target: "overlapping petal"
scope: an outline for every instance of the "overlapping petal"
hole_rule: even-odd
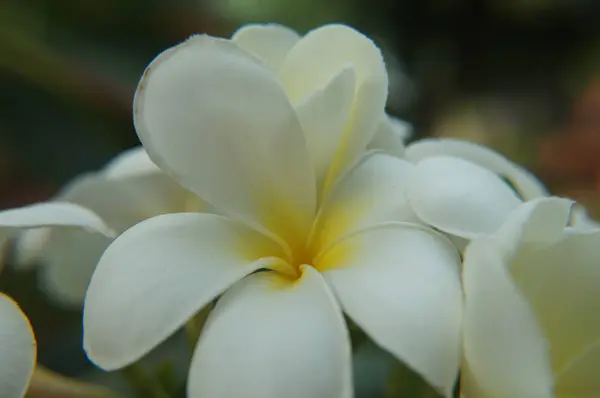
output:
[[[405,223],[389,223],[361,231],[342,240],[317,259],[316,267],[324,272],[326,279],[331,285],[345,312],[378,344],[406,363],[447,396],[450,396],[458,371],[460,355],[460,330],[462,306],[462,295],[459,272],[460,259],[456,250],[442,235],[418,225]]]
[[[39,261],[43,263],[39,271],[39,285],[42,291],[55,302],[65,307],[81,308],[91,277],[103,253],[113,240],[97,234],[86,234],[76,230],[53,230],[39,253]]]
[[[412,210],[405,195],[405,190],[411,176],[414,166],[406,161],[381,153],[373,153],[367,155],[350,170],[346,174],[333,189],[331,195],[323,205],[313,228],[312,246],[323,250],[343,235],[378,223],[390,221],[419,222]]]
[[[52,230],[52,228],[35,228],[31,229],[28,229],[19,233],[17,238],[15,241],[15,264],[17,268],[23,270],[28,269],[37,264],[42,258],[42,254]]]
[[[384,113],[384,108],[387,95],[387,76],[381,53],[371,40],[358,32],[344,25],[327,25],[307,33],[289,52],[279,71],[279,76],[288,96],[295,105],[308,99],[314,92],[323,88],[342,70],[349,66],[353,68],[356,81],[354,98],[349,116],[335,155],[331,160],[331,164],[324,188],[326,193],[345,170],[358,159],[375,133],[376,128]]]
[[[140,221],[159,214],[182,211],[186,202],[191,194],[182,188],[173,180],[164,174],[151,172],[153,173],[142,173],[108,179],[101,174],[92,173],[80,176],[67,185],[57,196],[57,200],[61,200],[75,203],[93,211],[99,215],[113,228],[120,232]]]
[[[548,398],[552,397],[553,381],[550,364],[550,358],[547,345],[535,315],[524,296],[511,279],[503,250],[499,249],[494,241],[488,237],[480,237],[470,243],[466,251],[463,269],[463,286],[465,293],[465,305],[463,327],[464,356],[473,380],[486,397],[517,397]],[[469,391],[470,383],[462,387],[465,397],[478,397],[473,391]]]
[[[322,188],[333,159],[338,149],[354,98],[355,84],[355,75],[353,67],[346,67],[336,74],[324,88],[317,90],[308,98],[296,106],[296,111],[305,135],[307,147],[316,176],[318,187]]]
[[[407,195],[415,213],[425,222],[445,232],[465,238],[472,238],[480,234],[494,233],[507,219],[511,212],[517,208],[521,202],[512,189],[496,174],[475,164],[458,158],[443,156],[426,158],[417,164],[407,190]]]
[[[188,396],[229,398],[248,397],[330,398],[351,398],[352,392],[350,345],[347,329],[339,307],[320,274],[310,266],[304,266],[300,280],[290,281],[272,272],[261,272],[251,275],[235,285],[224,294],[210,315],[196,348],[190,371],[188,386]]]
[[[395,117],[388,115],[384,115],[372,139],[367,148],[375,150],[375,149],[382,150],[394,156],[404,158],[406,149],[405,144],[412,132],[412,127],[407,123]]]
[[[51,203],[42,203],[25,206],[24,207],[0,211],[0,230],[34,228],[55,226],[66,227],[78,227],[86,230],[100,233],[112,237],[114,233],[97,214],[90,210],[81,206],[72,203],[62,202],[53,202]]]
[[[301,38],[298,34],[290,28],[276,24],[250,24],[244,26],[235,32],[232,39],[238,46],[260,58],[267,66],[275,71],[278,70],[288,52],[296,43]]]
[[[588,348],[600,340],[600,319],[597,314],[600,305],[600,231],[587,231],[567,230],[561,240],[541,249],[531,251],[521,256],[513,267],[520,276],[519,285],[535,312],[552,348],[551,353],[554,370],[557,371],[565,367],[569,361],[585,352]]]
[[[511,256],[518,256],[521,252],[525,252],[549,245],[559,240],[564,233],[566,227],[573,202],[568,199],[553,197],[546,197],[532,200],[521,204],[498,230],[495,235],[496,243]],[[512,269],[514,276],[522,272],[524,268],[517,265]]]
[[[231,41],[204,36],[194,36],[187,41],[160,54],[148,67],[138,87],[134,102],[134,121],[139,136],[153,161],[176,178],[183,185],[222,211],[279,234],[284,238],[306,232],[315,211],[316,201],[316,187],[301,127],[293,109],[273,72],[264,66],[255,58]]]
[[[267,266],[280,251],[279,247],[269,239],[238,223],[219,216],[199,213],[180,213],[158,216],[137,224],[115,240],[102,256],[90,283],[84,306],[84,345],[89,358],[101,367],[108,370],[126,366],[139,358],[170,335],[195,313],[236,281],[260,268]]]
[[[432,156],[451,156],[460,158],[476,164],[500,175],[510,181],[524,200],[529,200],[540,197],[548,196],[548,192],[542,183],[532,174],[524,168],[512,162],[493,150],[475,143],[451,138],[445,138],[443,139],[426,139],[420,140],[408,146],[406,156],[408,160],[415,163]]]
[[[138,146],[122,152],[107,164],[102,171],[104,177],[109,179],[118,178],[123,178],[151,173],[160,173],[160,169],[151,161],[143,146]]]
[[[0,294],[0,397],[5,398],[19,398],[23,397],[28,386],[32,374],[35,367],[36,357],[36,343],[34,335],[29,322],[18,306],[13,300],[1,293]]]

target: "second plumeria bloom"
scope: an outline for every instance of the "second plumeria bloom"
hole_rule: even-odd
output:
[[[145,73],[135,97],[135,123],[138,134],[152,159],[181,184],[217,208],[221,215],[192,213],[162,215],[138,224],[116,239],[103,256],[93,276],[84,305],[84,346],[91,360],[107,370],[123,367],[139,359],[220,295],[196,346],[189,377],[189,397],[351,397],[352,389],[350,344],[342,310],[376,342],[407,364],[446,395],[450,395],[457,373],[462,305],[458,254],[449,241],[433,230],[408,222],[416,219],[402,195],[413,166],[404,160],[375,152],[360,158],[385,114],[386,77],[379,51],[369,39],[345,26],[333,25],[320,28],[286,46],[264,39],[289,32],[283,28],[252,26],[239,31],[233,41],[198,35],[158,56]],[[270,52],[284,51],[283,56],[256,57],[252,48]],[[269,60],[280,60],[276,68]]]
[[[82,174],[66,185],[53,200],[78,204],[96,213],[118,234],[141,221],[160,214],[179,212],[189,212],[207,210],[200,200],[163,173],[157,166],[153,164],[141,146],[122,152],[99,171]],[[62,305],[72,307],[81,307],[92,274],[102,254],[112,240],[108,237],[70,228],[44,228],[25,231],[17,242],[17,264],[24,267],[30,264],[40,264],[40,286],[51,298]]]
[[[536,199],[520,206],[495,235],[476,238],[468,247],[465,254],[463,281],[465,293],[464,336],[464,368],[461,374],[464,398],[496,397],[501,398],[553,398],[594,397],[600,395],[600,380],[597,375],[600,364],[600,319],[597,312],[600,307],[600,229],[587,229],[567,227],[572,203],[568,200],[551,197]]]

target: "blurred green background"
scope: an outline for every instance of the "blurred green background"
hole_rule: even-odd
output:
[[[131,103],[135,86],[146,65],[159,52],[196,32],[228,37],[238,26],[250,22],[279,22],[303,32],[327,21],[351,24],[374,39],[383,50],[391,80],[388,112],[413,123],[416,138],[427,136],[453,136],[485,143],[535,171],[554,193],[574,197],[589,206],[592,214],[600,214],[600,1],[591,0],[169,0],[0,0],[0,209],[47,199],[64,183],[81,172],[99,168],[119,151],[138,144],[131,120]],[[38,335],[41,363],[67,375],[81,375],[91,368],[80,349],[80,315],[56,309],[38,294],[31,273],[19,274],[7,268],[0,283],[0,288],[15,296],[31,318]]]

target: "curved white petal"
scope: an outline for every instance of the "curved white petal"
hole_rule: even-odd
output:
[[[466,238],[472,238],[480,234],[494,233],[507,219],[510,213],[519,206],[521,202],[514,192],[500,177],[488,170],[474,164],[458,158],[441,156],[426,158],[417,164],[411,180],[408,185],[407,194],[414,211],[425,222],[445,232]]]
[[[79,204],[97,213],[113,228],[121,232],[140,221],[159,214],[186,211],[185,204],[191,194],[163,173],[142,173],[107,180],[102,174],[89,174],[80,176],[69,183],[58,195],[57,199]]]
[[[598,378],[598,369],[600,369],[600,343],[596,343],[591,346],[580,355],[572,360],[556,377],[556,392],[558,397],[594,397],[600,390],[600,378]]]
[[[374,134],[378,124],[382,117],[387,96],[387,76],[381,53],[371,40],[348,26],[332,24],[321,27],[306,34],[289,52],[279,71],[280,80],[292,102],[298,105],[316,91],[323,88],[342,70],[349,66],[354,69],[356,81],[354,102],[325,184],[325,192],[335,183],[337,179],[349,166],[353,164],[364,151]]]
[[[460,357],[460,330],[462,306],[462,295],[459,272],[460,259],[456,250],[442,235],[418,225],[405,223],[392,223],[361,231],[342,240],[316,261],[316,268],[323,269],[327,281],[331,284],[345,312],[379,345],[406,363],[447,396],[451,396],[452,389],[457,375]]]
[[[324,183],[331,165],[340,143],[354,97],[355,85],[354,68],[348,67],[343,69],[322,89],[317,91],[295,108],[305,136],[307,147],[316,176],[318,187],[321,188]]]
[[[591,345],[600,340],[600,318],[597,313],[600,306],[600,230],[595,231],[570,231],[559,241],[520,256],[517,264],[513,264],[513,268],[520,274],[520,286],[535,312],[551,346],[552,363],[555,370],[561,369],[571,360],[580,355]]]
[[[296,43],[301,38],[298,34],[290,28],[276,24],[250,24],[242,27],[233,34],[232,39],[239,47],[257,56],[270,68],[276,71],[280,66],[288,52]]]
[[[118,178],[122,178],[150,173],[160,172],[160,170],[150,159],[144,148],[141,145],[124,151],[119,154],[114,158],[103,168],[102,173],[104,177],[109,179]]]
[[[474,381],[485,394],[491,397],[513,397],[548,398],[552,397],[553,383],[548,350],[542,331],[530,306],[515,284],[510,280],[508,265],[504,263],[503,254],[489,237],[481,237],[471,242],[466,251],[463,268],[463,286],[465,294],[465,305],[463,325],[463,337],[464,355]],[[476,396],[471,392],[464,391],[466,397]]]
[[[412,210],[405,196],[405,189],[415,166],[405,161],[386,154],[378,153],[367,155],[345,175],[340,180],[333,189],[330,196],[323,205],[313,228],[313,235],[311,239],[311,246],[323,250],[341,236],[378,223],[390,221],[418,222],[418,219]]]
[[[203,36],[194,36],[185,42],[160,54],[148,67],[138,87],[134,101],[134,121],[138,135],[153,161],[176,178],[186,187],[225,213],[239,217],[254,225],[259,225],[283,236],[306,232],[314,215],[316,203],[316,187],[301,127],[289,102],[275,75],[248,53],[239,48],[232,41]]]
[[[97,232],[112,237],[114,233],[97,214],[90,210],[81,206],[72,203],[62,202],[49,202],[47,203],[40,203],[17,208],[0,211],[0,229],[7,228],[24,228],[22,229],[54,226],[61,227],[79,227],[89,231]]]
[[[268,239],[239,224],[219,216],[199,213],[180,213],[158,216],[137,224],[114,241],[104,253],[94,273],[85,298],[83,322],[84,330],[84,347],[90,359],[104,369],[109,370],[126,366],[142,356],[173,333],[190,317],[232,284],[246,275],[264,266],[268,262],[264,257],[279,255],[279,248]]]
[[[27,388],[36,363],[36,343],[34,335],[28,320],[15,302],[0,292],[0,397],[5,398],[22,398]]]
[[[405,143],[412,133],[412,128],[410,124],[392,116],[388,115],[385,115],[380,122],[374,136],[368,146],[368,149],[380,149],[396,157],[404,158],[406,149]]]
[[[518,191],[519,195],[525,200],[529,200],[540,197],[548,196],[548,191],[544,186],[534,175],[524,168],[510,161],[500,154],[488,148],[475,143],[452,138],[436,139],[428,139],[420,140],[408,146],[406,156],[409,161],[416,163],[426,158],[436,156],[451,156],[461,158],[485,168],[509,180]]]
[[[189,375],[188,391],[189,397],[212,397],[229,398],[250,397],[273,398],[351,398],[352,392],[350,343],[345,323],[338,305],[318,272],[309,266],[304,266],[300,280],[290,282],[273,272],[260,272],[252,275],[239,282],[225,293],[211,313],[196,348]]]
[[[87,234],[74,230],[55,230],[50,233],[41,253],[40,260],[43,264],[39,271],[39,283],[41,290],[51,298],[56,303],[69,308],[81,308],[92,275],[103,253],[110,244],[112,239],[96,234]]]
[[[293,103],[297,103],[311,95],[314,91],[323,87],[341,70],[351,65],[356,71],[357,85],[357,91],[364,85],[370,85],[372,90],[379,88],[386,92],[387,77],[381,53],[374,43],[368,38],[359,32],[345,25],[329,24],[318,28],[309,32],[297,42],[288,53],[279,73],[283,85]]]
[[[28,269],[41,261],[42,253],[52,230],[51,228],[34,228],[32,229],[28,229],[18,234],[18,236],[15,242],[15,266],[22,270]]]
[[[494,238],[499,246],[512,256],[517,255],[519,251],[529,251],[537,247],[548,245],[558,240],[563,234],[568,221],[571,207],[573,203],[572,200],[555,197],[544,197],[525,202],[512,212],[507,220],[497,231]],[[521,273],[516,265],[512,267],[515,273]]]

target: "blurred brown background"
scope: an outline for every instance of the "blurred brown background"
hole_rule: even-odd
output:
[[[0,0],[0,209],[46,199],[70,178],[84,171],[98,168],[120,150],[137,144],[130,113],[134,88],[147,63],[160,51],[195,33],[229,36],[237,27],[247,22],[268,21],[286,24],[302,32],[325,22],[348,22],[373,38],[383,48],[391,78],[389,112],[407,120],[415,126],[415,136],[455,136],[485,143],[537,172],[554,193],[581,199],[597,216],[600,212],[600,0],[213,0]],[[17,275],[9,269],[0,286],[15,295],[32,319],[40,341],[40,361],[63,373],[78,374],[88,366],[80,350],[79,315],[61,312],[41,300],[29,275]]]

